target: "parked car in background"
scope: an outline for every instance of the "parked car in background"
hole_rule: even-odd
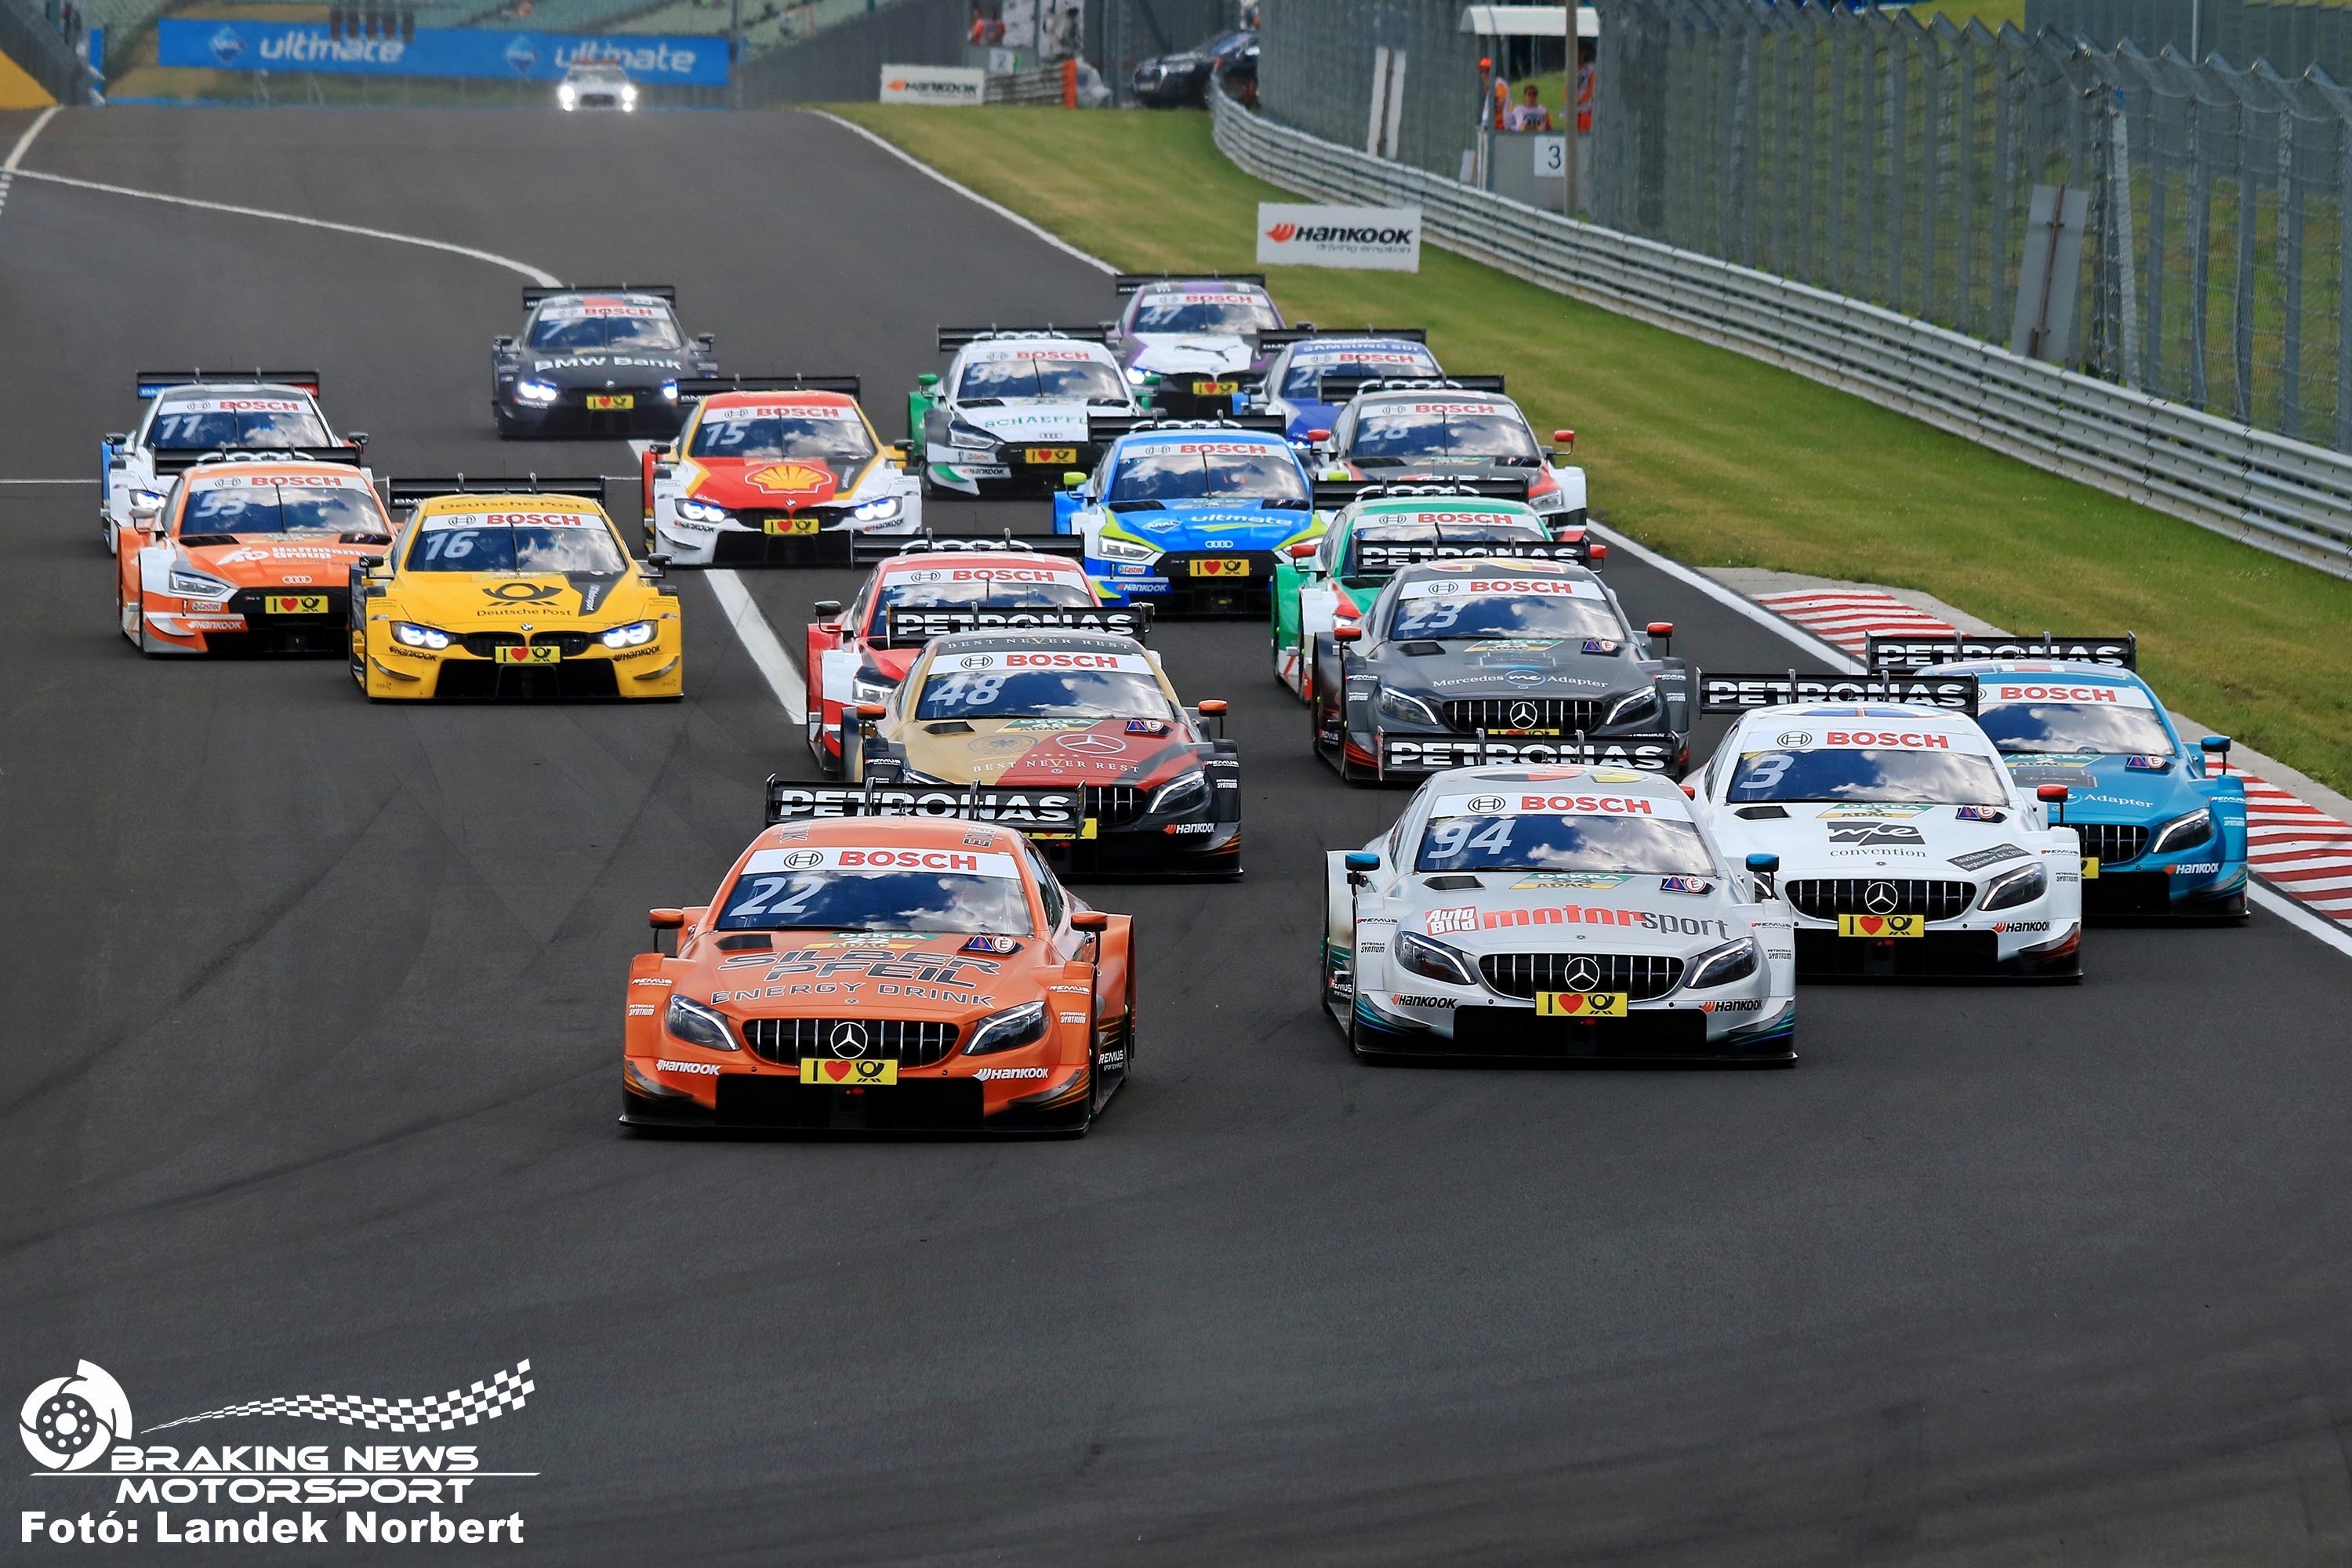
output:
[[[1137,100],[1148,108],[1202,107],[1212,73],[1221,73],[1247,51],[1249,77],[1254,88],[1257,37],[1254,30],[1234,30],[1214,35],[1191,49],[1149,58],[1136,68],[1130,83]]]

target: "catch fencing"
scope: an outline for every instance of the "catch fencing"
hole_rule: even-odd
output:
[[[1404,164],[1370,156],[1255,115],[1212,89],[1216,144],[1238,166],[1286,190],[1348,205],[1421,206],[1426,240],[1558,291],[1742,353],[1861,395],[2031,463],[2340,576],[2352,578],[2352,461],[2321,447],[2281,437],[2042,362],[1897,311],[1706,255],[1527,206]]]

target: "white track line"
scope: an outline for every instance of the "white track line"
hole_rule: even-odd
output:
[[[19,172],[22,159],[33,142],[59,111],[59,106],[52,105],[42,111],[16,141],[5,162],[0,163],[0,171],[12,174]]]
[[[804,722],[807,697],[804,680],[733,570],[710,568],[702,573],[742,646],[767,681],[775,697],[795,723]]]

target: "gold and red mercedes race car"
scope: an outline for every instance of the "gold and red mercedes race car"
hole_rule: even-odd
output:
[[[633,960],[625,1005],[623,1121],[635,1125],[962,1131],[1036,1131],[1084,1133],[1132,1069],[1135,1030],[1129,917],[1095,912],[1066,891],[1020,833],[981,820],[959,819],[960,802],[836,804],[829,820],[804,816],[764,830],[732,867],[707,907],[650,910],[652,926],[679,931],[675,956],[651,951]]]
[[[134,507],[116,563],[119,629],[142,652],[156,656],[236,652],[331,654],[342,651],[348,641],[349,579],[353,567],[390,544],[391,524],[366,472],[352,462],[249,458],[241,454],[197,463],[175,478],[159,507]]]

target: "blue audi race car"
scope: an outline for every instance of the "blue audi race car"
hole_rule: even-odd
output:
[[[2060,815],[2083,843],[2082,910],[2086,917],[2243,918],[2247,912],[2247,815],[2243,784],[2227,770],[2229,737],[2203,736],[2194,747],[2183,742],[2161,701],[2134,670],[2135,643],[2129,636],[2111,638],[1961,639],[1963,654],[2052,648],[2079,657],[2056,659],[1979,658],[1935,665],[1935,674],[1974,674],[1979,681],[1979,721],[2023,792],[2055,784],[2069,791]],[[1896,639],[1873,637],[1874,666],[1899,667],[1884,649]],[[1915,651],[1933,645],[1926,639],[1904,639]]]
[[[1328,434],[1347,400],[1322,387],[1324,377],[1349,378],[1343,393],[1349,397],[1361,381],[1396,377],[1435,378],[1444,374],[1437,360],[1425,344],[1425,329],[1371,328],[1352,331],[1318,331],[1304,323],[1297,330],[1261,332],[1259,345],[1277,351],[1266,367],[1260,409],[1282,417],[1286,435],[1300,441]]]
[[[1314,536],[1319,525],[1313,505],[1313,486],[1301,453],[1262,416],[1221,420],[1146,422],[1112,442],[1093,476],[1055,497],[1055,531],[1085,536],[1085,568],[1106,605],[1150,603],[1167,612],[1268,616],[1277,551]]]

